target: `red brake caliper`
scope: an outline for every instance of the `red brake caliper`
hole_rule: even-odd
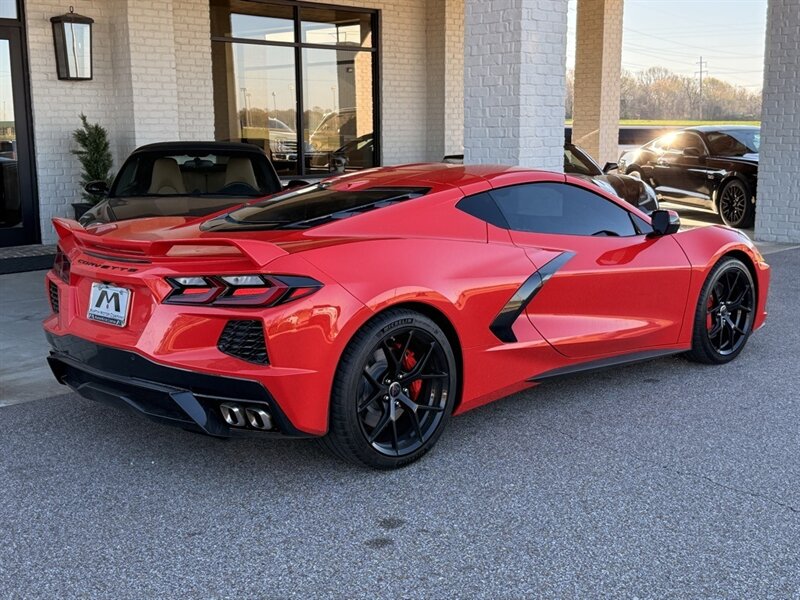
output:
[[[411,370],[416,365],[417,361],[414,354],[411,350],[408,350],[402,360],[402,367],[407,372]],[[422,385],[422,381],[418,379],[409,385],[409,395],[411,399],[416,401]]]
[[[707,303],[707,330],[710,331],[714,328],[714,321],[712,315],[709,311],[714,305],[713,294],[710,294]]]

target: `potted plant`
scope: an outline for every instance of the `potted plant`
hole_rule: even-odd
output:
[[[72,153],[77,156],[82,168],[81,175],[81,183],[83,190],[80,202],[72,204],[76,221],[88,210],[104,198],[112,178],[111,171],[113,163],[109,143],[107,130],[99,124],[90,124],[85,115],[80,115],[82,127],[73,132],[73,139],[79,148]]]

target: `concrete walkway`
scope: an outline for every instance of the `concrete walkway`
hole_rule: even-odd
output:
[[[55,381],[45,359],[48,353],[48,348],[40,323],[50,312],[44,285],[45,271],[0,275],[0,407],[47,397],[66,392],[66,388]]]

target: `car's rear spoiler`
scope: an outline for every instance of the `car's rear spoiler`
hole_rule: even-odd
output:
[[[87,231],[76,221],[70,219],[54,218],[53,224],[59,238],[62,249],[67,253],[73,248],[91,251],[122,260],[172,261],[184,259],[234,259],[238,257],[248,259],[257,267],[262,267],[276,258],[288,254],[283,249],[269,242],[250,239],[236,239],[212,237],[199,237],[183,239],[145,239],[146,233],[139,239],[128,239],[99,235],[111,228],[116,228],[114,224],[96,226],[93,232]]]

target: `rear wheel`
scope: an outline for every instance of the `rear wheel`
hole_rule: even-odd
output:
[[[721,364],[733,360],[743,349],[751,333],[754,321],[756,294],[752,275],[744,263],[735,258],[724,258],[714,267],[704,285],[700,295],[696,312],[693,331],[692,348],[687,354],[690,359],[707,364]]]
[[[335,378],[331,400],[329,432],[322,442],[334,454],[351,462],[381,469],[401,467],[418,459],[433,446],[441,434],[452,412],[457,386],[457,376],[454,354],[445,334],[432,320],[416,312],[402,309],[387,311],[369,322],[356,334],[343,355]]]
[[[751,201],[749,190],[745,184],[741,181],[734,179],[726,184],[720,192],[718,207],[719,213],[723,221],[727,226],[737,228],[749,228],[754,224],[755,214],[755,206]]]

